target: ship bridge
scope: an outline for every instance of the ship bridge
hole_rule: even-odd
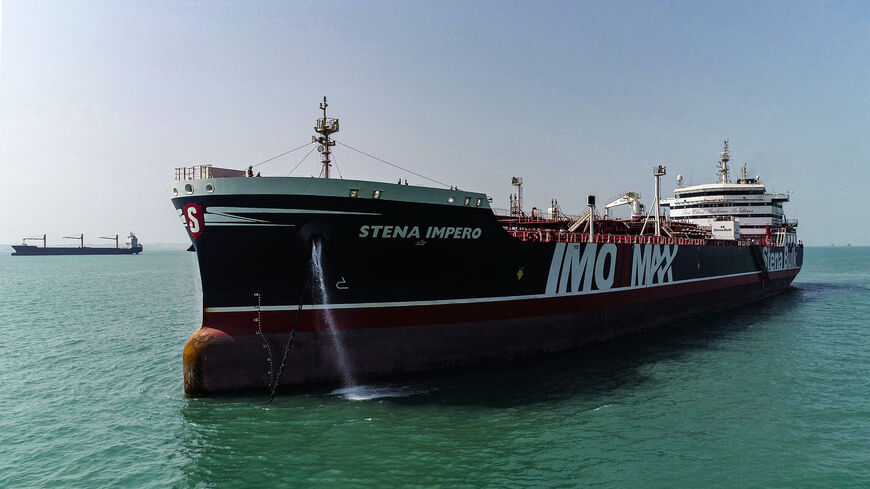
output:
[[[728,180],[729,169],[727,163],[729,159],[727,141],[719,163],[720,182],[675,188],[673,198],[662,199],[661,205],[669,210],[671,220],[710,228],[717,222],[727,220],[738,221],[739,235],[751,239],[764,239],[770,230],[787,226],[796,227],[796,221],[786,220],[782,204],[790,200],[790,194],[784,193],[768,192],[760,177],[750,178],[746,177],[746,165],[743,165],[740,178],[734,184]],[[678,177],[678,186],[682,178]]]

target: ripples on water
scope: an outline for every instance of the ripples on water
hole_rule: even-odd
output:
[[[193,253],[154,252],[135,257],[0,257],[0,487],[614,487],[870,487],[870,402],[867,395],[870,361],[867,321],[870,310],[870,249],[807,249],[806,266],[794,288],[775,299],[608,345],[484,370],[455,372],[279,397],[270,406],[265,395],[185,400],[181,383],[181,346],[199,322],[198,279]]]

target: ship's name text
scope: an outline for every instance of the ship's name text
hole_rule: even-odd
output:
[[[482,234],[481,228],[443,226],[445,227],[432,226],[425,228],[425,233],[422,233],[419,226],[365,225],[360,227],[358,238],[421,238],[432,239],[436,238],[449,239],[478,239]]]

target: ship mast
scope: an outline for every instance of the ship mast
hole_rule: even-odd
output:
[[[721,155],[720,161],[718,165],[718,173],[720,173],[721,183],[725,184],[729,183],[729,169],[727,164],[730,159],[728,148],[728,142],[726,139],[724,142],[724,149]]]
[[[323,101],[319,106],[323,113],[323,117],[318,119],[316,123],[315,130],[321,137],[312,136],[312,142],[319,142],[318,150],[321,154],[322,169],[321,174],[324,178],[330,178],[331,154],[331,147],[335,146],[336,142],[330,139],[330,135],[339,131],[339,120],[335,118],[327,118],[327,100],[324,95]]]
[[[660,183],[660,177],[666,175],[666,167],[662,165],[658,165],[653,168],[653,174],[655,178],[655,195],[654,199],[655,221],[655,236],[661,236],[662,225],[661,224]]]

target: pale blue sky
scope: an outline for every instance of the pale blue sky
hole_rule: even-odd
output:
[[[342,119],[338,140],[433,178],[493,196],[497,207],[507,207],[510,176],[523,176],[527,206],[546,207],[554,196],[568,212],[580,210],[588,192],[604,201],[627,189],[652,197],[652,164],[668,165],[665,188],[670,190],[678,173],[694,183],[712,182],[722,139],[730,138],[734,167],[744,162],[775,191],[794,191],[787,215],[800,220],[799,234],[807,244],[870,244],[865,201],[870,168],[870,3],[777,2],[203,2],[3,1],[0,39],[0,243],[18,243],[23,236],[48,234],[50,243],[83,231],[87,237],[136,231],[144,244],[187,240],[165,192],[174,167],[202,163],[242,168],[310,141],[320,97],[329,96],[331,114]],[[344,178],[424,181],[338,146],[335,155]],[[264,175],[285,175],[305,154],[298,152],[260,167]],[[317,174],[316,152],[294,174]]]

